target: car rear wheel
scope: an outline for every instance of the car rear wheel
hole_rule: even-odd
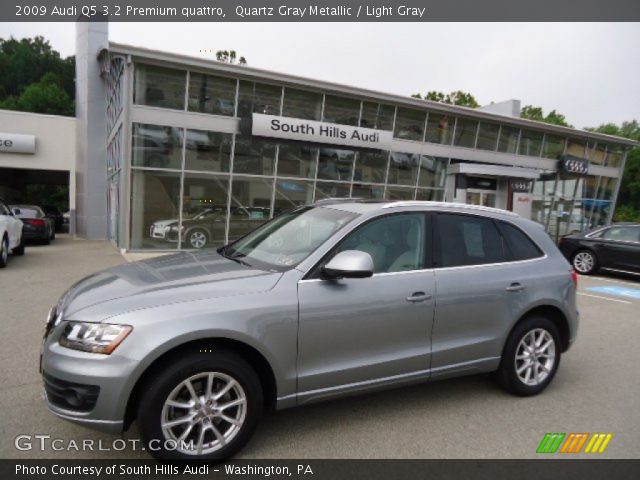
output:
[[[8,260],[9,249],[9,245],[8,238],[4,236],[1,243],[0,244],[0,268],[2,268],[6,267]]]
[[[574,255],[572,260],[572,264],[575,270],[579,273],[584,275],[588,275],[596,272],[597,268],[597,260],[595,254],[587,250],[581,250]]]
[[[187,236],[189,245],[191,248],[200,249],[205,247],[208,242],[208,238],[207,234],[204,230],[200,229],[196,229],[189,232]]]
[[[188,355],[173,363],[148,382],[139,404],[138,417],[142,437],[147,447],[156,458],[164,460],[169,459],[184,460],[191,459],[218,460],[228,458],[242,448],[250,438],[261,416],[263,408],[263,396],[260,382],[254,370],[243,358],[229,350],[214,350]]]
[[[532,316],[522,321],[514,327],[507,341],[498,373],[499,378],[504,388],[511,393],[520,396],[528,396],[537,394],[544,390],[552,380],[557,370],[561,355],[560,336],[556,326],[550,319],[540,316]]]

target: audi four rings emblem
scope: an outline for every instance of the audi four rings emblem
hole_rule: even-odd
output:
[[[562,165],[565,172],[574,174],[583,175],[588,174],[589,164],[588,160],[579,158],[565,157],[563,160]]]

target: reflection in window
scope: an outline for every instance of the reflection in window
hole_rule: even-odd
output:
[[[393,200],[397,201],[408,200],[413,200],[415,195],[415,188],[395,187],[387,187],[384,197],[387,200]]]
[[[282,87],[241,80],[239,83],[238,106],[237,117],[249,117],[253,113],[258,113],[270,115],[279,115],[282,95]]]
[[[133,123],[132,156],[132,165],[137,166],[160,168],[180,169],[182,165],[182,129],[173,127]]]
[[[444,187],[446,172],[447,158],[435,157],[423,155],[420,159],[420,168],[418,186],[423,187]]]
[[[313,186],[313,182],[307,181],[290,180],[284,179],[276,179],[276,186],[274,208],[274,216],[284,211],[292,209],[302,205],[312,204]]]
[[[502,125],[498,146],[498,151],[505,153],[511,153],[515,154],[516,152],[520,130],[518,128]]]
[[[440,189],[421,189],[419,188],[416,193],[416,200],[425,201],[443,201],[444,197],[444,190]]]
[[[189,111],[230,116],[234,116],[236,89],[237,81],[233,79],[221,77],[217,77],[191,72],[189,83],[189,92],[188,107]]]
[[[424,128],[426,114],[424,111],[402,108],[398,108],[397,111],[395,123],[395,130],[394,135],[396,138],[403,139],[421,141],[423,140]]]
[[[362,102],[362,112],[360,126],[368,128],[383,130],[392,130],[395,111],[395,107],[387,105],[369,102]]]
[[[586,141],[582,140],[574,139],[569,139],[567,146],[566,154],[580,158],[586,158]]]
[[[355,181],[373,183],[384,183],[386,174],[388,158],[388,152],[372,151],[363,151],[358,152],[356,159],[354,178]]]
[[[387,184],[391,184],[416,186],[420,156],[416,154],[412,154],[395,152],[391,152],[390,157],[389,172]]]
[[[454,145],[462,147],[471,148],[475,147],[476,136],[478,127],[478,121],[464,118],[458,118],[455,130]]]
[[[332,180],[351,181],[355,153],[351,150],[347,150],[327,148],[320,148],[317,178],[321,179]]]
[[[369,185],[354,183],[353,186],[351,196],[355,198],[378,199],[382,199],[384,192],[384,185]]]
[[[229,172],[230,168],[230,156],[232,140],[232,135],[223,133],[198,130],[187,130],[186,139],[185,170],[192,170]]]
[[[452,134],[455,121],[453,117],[430,112],[428,119],[426,135],[425,141],[438,144],[450,145],[452,140]]]
[[[590,159],[589,159],[592,164],[604,166],[605,162],[606,152],[606,145],[601,142],[596,145],[591,143],[589,150]]]
[[[540,155],[541,147],[542,143],[543,135],[542,133],[525,130],[522,130],[519,145],[519,155],[538,156]]]
[[[542,157],[546,158],[555,159],[559,159],[564,152],[565,140],[563,137],[546,134],[544,140],[544,144],[542,150]]]
[[[614,190],[618,179],[606,177],[600,177],[600,183],[598,188],[597,199],[592,207],[591,224],[592,227],[596,227],[604,225],[607,223],[613,204],[613,198]]]
[[[620,147],[609,145],[608,150],[606,161],[606,166],[615,168],[619,168],[622,164],[623,153],[623,149]]]
[[[274,170],[274,162],[276,151],[276,144],[255,137],[247,136],[236,136],[234,151],[233,173],[243,173],[261,175],[272,175]]]
[[[178,245],[177,238],[172,239],[171,232],[174,227],[176,233],[178,228],[180,192],[180,174],[172,172],[137,170],[133,169],[131,183],[131,248],[160,249],[175,249]]]
[[[350,197],[350,185],[346,183],[325,182],[317,181],[316,185],[314,201],[318,201],[322,199],[331,198],[343,198]]]
[[[480,123],[477,147],[479,149],[493,151],[495,151],[497,147],[497,143],[499,132],[500,127],[496,124],[482,122]]]
[[[322,108],[322,94],[314,92],[285,88],[282,116],[289,117],[312,120],[320,120]]]
[[[324,108],[323,121],[333,123],[358,126],[360,110],[360,101],[353,99],[328,95],[326,95]]]
[[[218,247],[225,244],[228,192],[229,176],[186,173],[184,179],[182,224],[181,229],[181,244],[183,249],[196,249]]]
[[[310,146],[304,143],[297,142],[295,143],[284,143],[279,146],[277,173],[278,176],[286,176],[312,178],[315,176],[317,158],[318,154],[318,148]]]
[[[184,109],[186,82],[186,72],[182,71],[142,64],[136,64],[135,73],[134,104],[182,110]]]
[[[266,221],[270,218],[270,212],[271,198],[273,186],[273,180],[265,178],[246,178],[234,176],[232,182],[231,200],[229,226],[229,242],[235,241]]]

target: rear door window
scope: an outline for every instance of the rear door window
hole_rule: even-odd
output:
[[[618,241],[636,242],[640,241],[639,235],[640,233],[640,227],[612,227],[604,232],[603,237],[604,239]]]
[[[529,237],[519,228],[507,222],[499,222],[500,229],[505,240],[507,248],[510,254],[511,260],[517,261],[543,257],[543,253]]]
[[[449,214],[437,214],[437,230],[440,258],[437,264],[442,267],[450,267],[496,263],[505,262],[506,258],[501,237],[494,223],[491,219],[467,215]]]

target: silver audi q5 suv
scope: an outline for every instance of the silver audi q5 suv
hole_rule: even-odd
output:
[[[230,457],[248,441],[265,407],[281,409],[336,397],[467,374],[494,372],[504,388],[517,395],[535,395],[547,387],[556,373],[562,355],[574,341],[578,324],[575,273],[540,225],[502,210],[448,203],[351,201],[328,200],[284,213],[235,242],[217,250],[185,252],[111,268],[85,278],[70,289],[49,313],[41,360],[47,408],[62,418],[118,434],[136,421],[147,445],[157,458],[214,459]]]

